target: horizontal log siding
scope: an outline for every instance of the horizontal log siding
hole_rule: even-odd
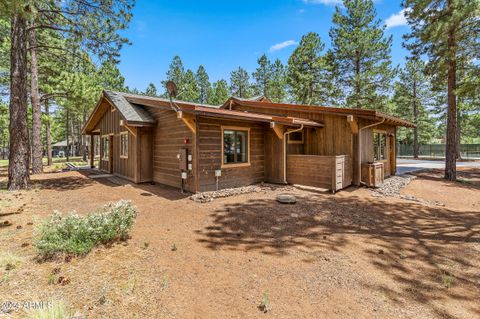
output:
[[[147,109],[157,121],[157,125],[154,130],[153,147],[153,180],[158,183],[168,185],[173,187],[180,188],[182,183],[181,172],[177,156],[182,148],[188,148],[188,153],[193,155],[195,140],[194,136],[181,119],[178,119],[176,113],[172,110],[167,110],[151,107],[147,107]],[[192,162],[193,170],[188,173],[188,177],[184,185],[184,189],[191,192],[196,192],[195,181],[195,158]],[[189,138],[189,144],[184,144],[184,138]]]
[[[287,155],[287,179],[288,183],[317,187],[332,190],[338,190],[351,185],[352,176],[351,161],[350,156],[341,157],[329,156],[295,155]],[[340,164],[344,161],[345,165]]]
[[[242,122],[199,117],[197,125],[198,153],[198,191],[210,191],[216,189],[216,185],[215,170],[222,169],[222,175],[219,179],[219,189],[249,185],[263,181],[265,176],[264,169],[265,162],[264,137],[264,125],[250,122]],[[250,128],[250,166],[245,167],[225,168],[221,168],[222,154],[222,139],[221,126],[233,126]]]
[[[131,180],[135,180],[135,169],[136,163],[135,158],[137,142],[136,137],[129,133],[128,134],[128,158],[120,158],[120,133],[126,131],[125,127],[120,126],[121,117],[118,111],[112,111],[110,107],[103,115],[96,128],[94,129],[100,129],[100,137],[104,135],[113,134],[113,173],[120,176],[125,177]],[[100,154],[101,158],[99,166],[101,170],[108,171],[109,169],[109,162],[103,160],[103,156],[102,139],[100,138]]]

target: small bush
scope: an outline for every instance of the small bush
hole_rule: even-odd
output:
[[[137,213],[136,208],[128,201],[120,201],[116,203],[111,203],[103,207],[100,211],[89,214],[85,217],[72,213],[66,215],[62,215],[58,212],[54,212],[39,228],[39,237],[35,245],[42,257],[47,258],[59,253],[65,253],[79,255],[87,254],[94,246],[111,242],[115,240],[123,240],[127,238],[128,234],[132,227]]]
[[[15,269],[16,267],[22,263],[22,258],[12,253],[8,252],[0,252],[0,269],[8,271]]]

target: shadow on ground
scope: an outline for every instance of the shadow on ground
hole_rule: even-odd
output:
[[[472,307],[470,311],[480,316],[480,309],[477,301],[480,296],[480,273],[474,270],[478,265],[478,251],[473,250],[471,244],[480,244],[480,213],[470,212],[457,212],[442,208],[429,207],[410,202],[386,202],[353,196],[347,197],[337,197],[330,195],[313,194],[307,197],[301,197],[296,205],[282,205],[271,199],[252,199],[243,203],[227,204],[211,214],[212,222],[205,228],[197,233],[200,242],[212,250],[223,249],[245,251],[253,250],[265,254],[279,256],[287,255],[294,249],[342,252],[357,246],[363,256],[377,269],[387,275],[400,285],[401,291],[384,286],[368,287],[380,291],[394,300],[412,299],[428,305],[434,313],[440,317],[452,317],[432,301],[448,298],[459,299],[469,302]],[[444,284],[452,276],[456,286],[462,289],[445,289]],[[313,262],[307,258],[303,262]]]

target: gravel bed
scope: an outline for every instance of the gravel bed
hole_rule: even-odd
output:
[[[370,190],[373,194],[374,197],[394,197],[426,204],[439,206],[443,206],[445,205],[438,201],[430,201],[418,198],[414,196],[410,195],[404,195],[399,192],[404,188],[413,180],[417,178],[416,176],[405,174],[401,175],[393,176],[386,179],[380,187],[371,189]]]
[[[293,188],[291,186],[287,186],[268,184],[260,184],[258,185],[254,185],[242,187],[222,189],[217,191],[213,191],[205,192],[194,194],[189,197],[192,200],[196,202],[204,203],[213,201],[216,198],[223,198],[227,197],[236,196],[242,194],[261,192],[281,189],[290,190]]]

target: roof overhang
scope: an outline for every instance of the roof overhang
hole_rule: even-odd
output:
[[[395,126],[402,126],[412,128],[417,126],[413,123],[378,111],[369,109],[360,109],[342,108],[310,105],[298,104],[276,103],[265,101],[259,101],[240,99],[231,96],[221,107],[221,109],[229,109],[231,106],[236,105],[248,107],[256,107],[265,109],[306,112],[307,113],[320,113],[341,116],[347,116],[352,115],[361,118],[377,121],[385,120],[384,123]]]

